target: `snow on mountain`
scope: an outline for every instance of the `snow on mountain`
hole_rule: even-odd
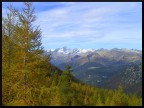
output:
[[[47,52],[51,54],[51,63],[57,66],[61,65],[59,64],[68,63],[73,63],[73,62],[82,64],[90,61],[93,62],[93,61],[95,62],[97,58],[102,62],[104,62],[105,59],[113,61],[126,61],[124,62],[128,61],[132,62],[134,61],[141,62],[140,60],[142,56],[142,51],[140,50],[136,50],[134,49],[132,50],[124,48],[120,49],[116,48],[110,49],[105,49],[103,48],[95,50],[96,49],[84,49],[76,48],[72,49],[65,47],[61,47],[63,48],[51,49],[47,50]],[[75,62],[76,61],[78,62]]]
[[[118,49],[119,48],[114,48],[110,50],[104,49],[102,48],[97,50],[90,48],[92,49],[79,49],[75,48],[73,49],[67,48],[65,45],[65,47],[54,49],[48,49],[47,51],[52,53],[55,54],[64,54],[68,55],[66,54],[76,55],[85,54],[90,52],[101,51],[115,51],[113,50],[118,51],[130,52],[141,53],[141,50],[131,49],[132,50],[124,48]]]
[[[90,52],[94,52],[96,50],[92,49],[80,49],[74,48],[76,49],[70,49],[66,47],[62,47],[64,48],[51,49],[48,49],[47,51],[52,53],[56,53],[59,54],[57,53],[62,54],[73,54],[74,55],[84,53]]]
[[[46,51],[51,52],[55,50],[56,49],[49,49]]]

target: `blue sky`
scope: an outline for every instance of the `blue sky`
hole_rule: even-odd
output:
[[[40,25],[42,32],[42,43],[45,49],[52,49],[61,47],[66,46],[70,48],[86,48],[84,49],[92,48],[96,49],[103,48],[109,49],[114,48],[119,48],[138,49],[142,50],[142,3],[140,2],[76,2],[34,2],[33,4],[35,8],[37,19],[35,23],[33,24],[38,25]],[[5,16],[6,7],[10,3],[4,2],[2,4],[2,15]],[[22,2],[13,2],[14,7],[21,8],[23,4]]]

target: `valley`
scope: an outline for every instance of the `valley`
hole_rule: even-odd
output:
[[[142,27],[141,29],[142,20],[141,13],[142,3],[130,2],[117,3],[87,2],[35,2],[2,2],[2,70],[2,94],[2,106],[142,106],[142,40]]]
[[[102,48],[97,50],[91,49],[72,49],[65,47],[61,48],[60,48],[53,50],[49,50],[48,53],[51,54],[51,63],[63,70],[64,69],[66,65],[71,65],[73,70],[72,74],[78,79],[87,84],[99,87],[111,89],[116,89],[121,83],[125,82],[125,84],[122,84],[125,91],[129,91],[136,92],[140,95],[142,94],[142,85],[140,84],[142,80],[142,69],[134,68],[137,66],[141,67],[142,61],[142,53],[140,50],[136,50],[132,49],[131,50],[127,49],[118,49],[116,48],[109,50]],[[135,89],[134,91],[132,90],[128,90],[135,84],[134,89],[135,88],[137,84],[140,89],[139,90]],[[131,73],[133,72],[135,75],[135,77],[132,77]],[[125,74],[127,74],[127,78],[125,78]],[[131,79],[128,84],[128,79]],[[129,70],[132,68],[133,66],[133,70]],[[136,84],[133,82],[139,82]]]

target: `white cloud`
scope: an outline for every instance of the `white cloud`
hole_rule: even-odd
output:
[[[109,42],[113,43],[118,42],[120,43],[126,41],[133,43],[135,43],[136,39],[138,43],[141,38],[141,33],[136,33],[142,31],[141,28],[141,24],[140,11],[141,7],[138,6],[142,5],[140,3],[128,2],[118,2],[120,3],[113,2],[109,3],[95,2],[55,2],[57,3],[51,2],[53,3],[34,3],[36,9],[45,8],[44,11],[37,11],[36,16],[37,14],[37,20],[35,24],[40,26],[42,30],[42,41],[45,46],[48,42],[51,45],[56,44],[54,45],[59,44],[63,45],[67,43],[82,43],[80,44],[89,43],[102,43]],[[130,41],[127,40],[130,39]]]
[[[58,9],[48,11],[39,13],[37,16],[38,16],[38,21],[41,26],[43,30],[44,38],[47,34],[48,37],[74,37],[82,35],[90,35],[94,33],[96,33],[97,30],[92,30],[91,27],[95,27],[99,25],[99,24],[102,19],[102,17],[104,14],[99,14],[98,13],[99,12],[100,13],[100,10],[98,11],[97,10],[97,14],[92,13],[95,11],[93,10],[92,10],[81,12],[75,10],[75,11],[72,9],[76,9],[77,5],[76,7],[72,6],[74,7],[69,7]],[[102,12],[106,13],[105,11]],[[58,34],[60,35],[57,35]]]

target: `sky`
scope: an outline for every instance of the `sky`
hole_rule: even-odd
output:
[[[64,46],[66,46],[69,48],[77,48],[90,49],[88,48],[98,49],[103,48],[107,49],[118,48],[137,49],[142,50],[142,3],[140,2],[33,2],[33,6],[35,7],[35,14],[37,17],[36,21],[35,21],[34,25],[39,25],[41,29],[42,33],[42,44],[45,49],[51,49],[60,48]],[[7,2],[2,2],[2,16],[5,16],[7,8],[6,7],[11,3]],[[19,9],[21,9],[24,3],[20,2],[10,2],[14,5],[13,6]]]

